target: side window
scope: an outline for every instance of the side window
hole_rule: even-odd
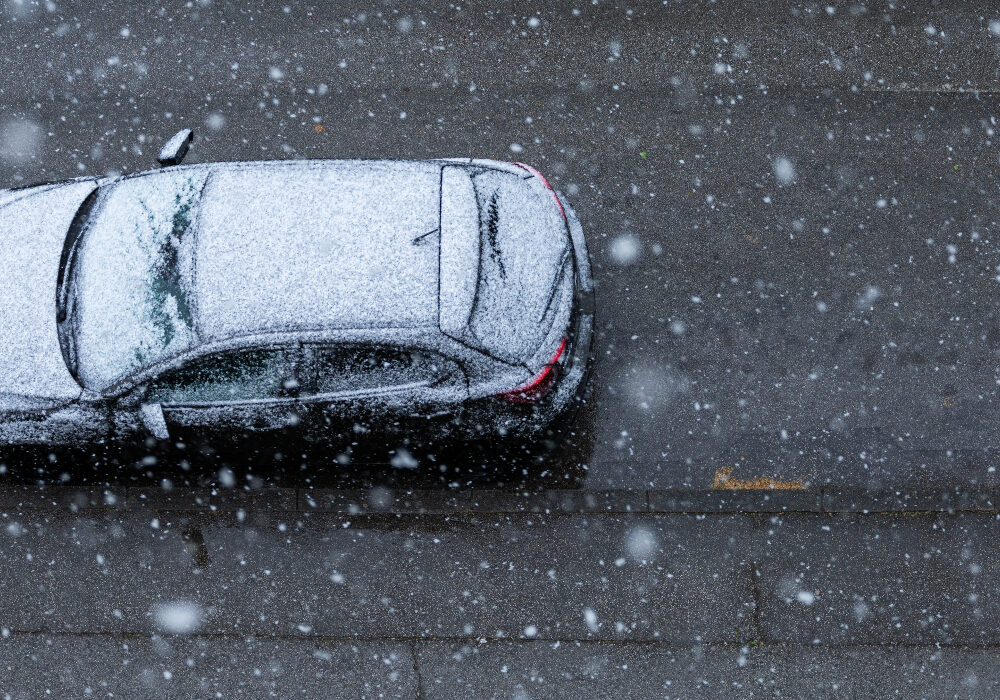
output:
[[[445,372],[444,361],[434,355],[387,346],[318,346],[313,350],[314,364],[316,370],[315,393],[322,394],[346,391],[373,390],[411,384],[416,382],[431,381]]]
[[[283,390],[289,365],[286,351],[278,349],[260,349],[214,355],[199,359],[191,364],[163,374],[152,382],[146,401],[165,404],[210,403],[240,401],[283,397],[288,393]]]

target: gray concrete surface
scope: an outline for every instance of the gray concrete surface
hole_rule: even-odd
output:
[[[418,691],[411,649],[407,644],[240,638],[202,638],[73,636],[42,634],[13,634],[0,641],[0,692],[6,698],[71,697],[160,698],[294,697],[413,698]]]
[[[990,697],[996,693],[1000,620],[993,513],[787,514],[527,513],[344,513],[245,508],[215,512],[108,506],[75,511],[57,502],[0,511],[0,688],[36,697],[46,687],[68,696],[91,691],[123,697],[208,695],[325,695],[379,697],[613,697],[630,683],[635,697],[800,697],[810,691],[822,697],[872,697],[901,692],[914,697]]]
[[[0,643],[1,692],[9,698],[35,698],[47,692],[53,697],[183,698],[198,697],[515,698],[612,698],[623,697],[693,698],[846,697],[992,698],[998,693],[997,656],[994,650],[897,647],[824,648],[765,645],[684,646],[623,644],[488,641],[388,643],[270,639],[212,639],[71,637],[55,635],[12,635]]]
[[[833,648],[761,646],[698,646],[687,648],[636,645],[550,644],[538,642],[514,644],[419,644],[422,698],[469,696],[488,698],[615,698],[619,697],[694,698],[861,698],[884,697],[955,698],[987,698],[996,696],[998,683],[993,651],[901,648]]]

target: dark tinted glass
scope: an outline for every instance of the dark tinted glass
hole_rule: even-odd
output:
[[[219,402],[277,398],[283,396],[283,381],[286,364],[286,353],[282,350],[256,350],[216,355],[204,358],[193,364],[163,375],[153,382],[147,401],[166,404]]]
[[[315,392],[321,394],[334,392],[386,388],[433,378],[437,373],[438,366],[421,353],[385,346],[348,346],[332,348],[321,348],[316,351],[317,379]]]

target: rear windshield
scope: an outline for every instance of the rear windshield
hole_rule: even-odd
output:
[[[551,195],[539,191],[523,178],[501,171],[485,170],[473,176],[480,221],[480,271],[470,327],[483,349],[504,360],[520,362],[532,356],[546,336],[550,314],[546,314],[561,267],[567,262],[568,240],[564,222]]]

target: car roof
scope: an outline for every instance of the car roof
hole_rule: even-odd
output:
[[[438,247],[440,164],[427,162],[371,161],[296,161],[280,163],[229,164],[212,168],[196,211],[194,295],[198,330],[204,340],[280,330],[413,327],[438,324]]]

